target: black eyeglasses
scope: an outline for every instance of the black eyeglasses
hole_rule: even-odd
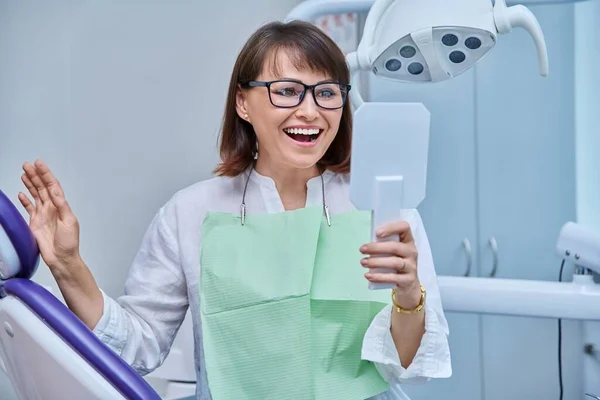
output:
[[[320,107],[325,109],[332,110],[342,108],[345,104],[352,85],[332,81],[320,82],[314,85],[307,85],[299,81],[293,80],[277,80],[268,82],[260,81],[249,81],[241,84],[244,87],[267,87],[270,101],[274,106],[282,108],[292,108],[301,104],[307,91],[311,90],[315,103]]]

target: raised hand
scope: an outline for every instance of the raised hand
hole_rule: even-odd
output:
[[[92,331],[103,314],[103,296],[89,269],[81,258],[79,250],[79,223],[65,198],[63,189],[46,164],[38,159],[34,164],[26,163],[23,166],[24,173],[22,179],[32,198],[33,203],[26,194],[20,192],[18,198],[30,217],[30,228],[38,244],[42,258],[50,269],[64,297],[67,305]]]
[[[60,184],[46,164],[39,159],[33,164],[27,162],[23,166],[24,173],[21,178],[32,197],[33,201],[23,192],[19,193],[18,198],[30,217],[30,228],[38,244],[42,258],[53,274],[66,272],[74,265],[80,263],[79,242],[79,223],[65,198],[63,190]]]

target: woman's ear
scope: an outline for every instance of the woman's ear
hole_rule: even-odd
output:
[[[238,87],[236,93],[236,110],[239,116],[239,117],[248,122],[250,122],[250,118],[248,113],[246,95],[246,94],[238,84]]]

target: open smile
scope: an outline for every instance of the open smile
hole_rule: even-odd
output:
[[[287,128],[283,130],[285,134],[297,144],[303,146],[311,146],[315,145],[319,137],[323,131],[323,129],[315,128]]]

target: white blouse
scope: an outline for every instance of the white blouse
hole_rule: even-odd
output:
[[[151,223],[135,258],[125,285],[125,294],[116,300],[104,295],[104,313],[93,332],[143,376],[161,365],[168,354],[172,343],[189,307],[193,321],[197,383],[196,399],[211,400],[206,375],[200,315],[200,297],[199,293],[201,226],[207,211],[239,213],[242,196],[247,177],[246,173],[234,178],[217,177],[194,184],[176,193],[157,213]],[[411,228],[419,254],[418,274],[421,283],[427,290],[425,332],[416,356],[408,368],[402,368],[391,334],[391,305],[386,306],[373,320],[363,340],[362,358],[373,362],[382,376],[390,385],[390,390],[372,399],[409,399],[401,388],[401,384],[425,381],[432,378],[445,378],[451,376],[451,364],[448,340],[448,326],[442,307],[438,285],[429,243],[418,210],[412,210],[413,220]],[[252,170],[246,194],[247,215],[256,212],[283,213],[284,208],[273,180]],[[349,176],[328,172],[323,173],[326,201],[333,219],[336,214],[356,209],[349,200]],[[307,183],[307,206],[323,204],[321,178],[316,176]]]

